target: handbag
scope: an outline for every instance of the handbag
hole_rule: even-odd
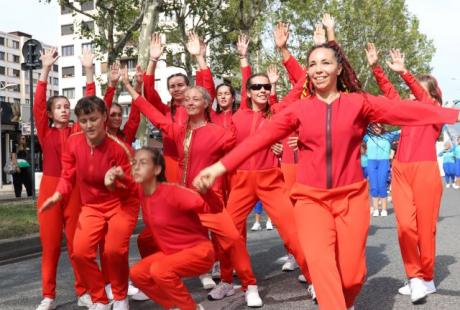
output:
[[[7,174],[12,174],[17,172],[17,168],[15,164],[10,160],[8,160],[5,165],[3,169],[3,171]]]

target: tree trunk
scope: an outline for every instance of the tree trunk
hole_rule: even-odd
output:
[[[149,59],[149,48],[151,35],[155,26],[158,22],[158,10],[159,0],[146,0],[145,3],[146,8],[145,13],[140,31],[138,47],[138,64],[144,69],[147,67]],[[141,142],[141,145],[146,145],[148,141],[147,125],[146,120],[144,116],[142,116],[137,135]]]

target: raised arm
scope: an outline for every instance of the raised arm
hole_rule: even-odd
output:
[[[208,92],[211,97],[211,102],[213,101],[216,95],[215,92],[215,86],[212,75],[211,71],[206,61],[206,49],[207,47],[203,40],[200,39],[194,32],[190,32],[188,37],[187,48],[188,52],[194,57],[195,57],[199,67],[196,73],[196,85],[199,86],[204,87]]]
[[[136,106],[135,106],[133,101],[131,105],[131,109],[128,118],[122,131],[125,137],[126,141],[130,144],[134,142],[136,135],[140,122],[140,113]],[[143,79],[144,73],[139,64],[138,66],[137,64],[136,69],[135,82],[136,80],[135,90],[138,94],[142,94]]]
[[[122,82],[124,87],[128,92],[131,96],[133,101],[133,107],[137,108],[140,112],[146,116],[149,120],[151,122],[165,134],[170,137],[174,137],[174,130],[175,126],[172,121],[171,118],[167,117],[162,113],[154,106],[147,101],[144,97],[140,96],[138,92],[131,86],[126,68],[122,70]]]
[[[313,42],[315,46],[318,46],[326,43],[327,39],[326,38],[326,33],[324,29],[323,24],[320,22],[315,24],[315,29],[313,35]]]
[[[279,78],[279,74],[278,71],[277,66],[272,64],[267,69],[267,75],[269,79],[272,88],[271,89],[269,100],[269,104],[270,106],[278,102],[277,94],[276,89],[277,82]]]
[[[373,74],[376,81],[381,91],[383,92],[384,96],[390,99],[400,99],[399,94],[391,82],[385,74],[382,68],[378,62],[378,56],[379,52],[373,43],[368,43],[367,48],[365,50],[368,63],[372,69]]]
[[[53,65],[59,57],[55,48],[50,49],[52,50],[47,50],[40,51],[40,59],[42,62],[42,68],[38,83],[36,89],[34,99],[33,111],[36,123],[38,137],[41,144],[43,143],[46,133],[46,132],[49,127],[49,120],[46,103],[46,94],[48,77]]]
[[[249,39],[247,35],[241,33],[238,38],[237,47],[237,51],[239,56],[240,62],[240,67],[242,75],[241,97],[240,108],[243,109],[248,109],[247,102],[246,85],[247,81],[251,74],[251,68],[249,64],[248,57],[247,52],[248,54]]]
[[[117,63],[113,63],[110,70],[108,83],[104,96],[104,101],[108,110],[110,110],[117,87],[118,83],[120,79],[120,71],[119,64]]]
[[[322,19],[322,23],[326,29],[327,37],[327,41],[336,41],[335,30],[335,18],[330,15],[331,14],[325,13]]]
[[[170,110],[168,106],[162,102],[161,98],[158,93],[155,89],[155,75],[154,75],[157,63],[164,50],[165,46],[161,41],[160,33],[153,33],[151,39],[149,51],[150,54],[149,63],[143,79],[144,89],[144,95],[147,100],[158,109],[163,115],[167,114]]]
[[[93,63],[95,56],[92,52],[91,48],[84,48],[81,55],[79,57],[82,66],[85,73],[86,79],[86,96],[95,96],[96,94],[95,90],[94,75]]]
[[[423,104],[419,101],[407,100],[391,100],[382,96],[373,96],[368,94],[364,94],[364,110],[363,112],[369,122],[385,123],[395,125],[405,125],[414,126],[451,123],[459,122],[460,118],[458,109],[444,108],[438,106]]]
[[[288,60],[290,58],[291,54],[287,46],[287,42],[289,38],[289,24],[281,22],[277,22],[279,23],[275,26],[273,33],[275,44],[277,48],[281,54],[283,59],[283,62]]]
[[[292,104],[282,112],[276,115],[268,122],[255,134],[246,139],[218,162],[211,166],[201,171],[194,180],[194,186],[201,190],[211,187],[217,177],[227,172],[235,169],[255,153],[279,141],[297,129],[300,123],[298,118],[301,101]]]
[[[386,61],[391,70],[400,74],[403,79],[410,89],[412,93],[418,101],[425,103],[429,103],[439,105],[439,102],[432,98],[431,97],[415,78],[407,69],[405,65],[405,55],[398,49],[391,49],[389,53],[390,55],[391,61]]]

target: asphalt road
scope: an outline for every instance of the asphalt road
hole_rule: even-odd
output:
[[[397,290],[404,282],[404,273],[397,238],[395,220],[393,212],[386,218],[372,218],[367,247],[368,278],[355,306],[356,310],[369,309],[375,310],[406,309],[429,310],[460,309],[460,190],[445,189],[438,227],[437,246],[436,279],[438,293],[431,295],[423,305],[413,306],[408,297],[398,295]],[[317,309],[316,305],[306,298],[305,286],[297,281],[298,271],[283,273],[280,269],[285,251],[275,231],[248,232],[248,245],[252,256],[253,268],[257,276],[260,293],[265,303],[264,309]],[[19,309],[34,309],[41,299],[40,268],[40,258],[34,258],[12,264],[0,266],[0,310]],[[57,297],[58,309],[84,309],[77,307],[72,287],[72,276],[67,256],[63,253],[59,268]],[[222,301],[212,302],[206,300],[206,292],[202,290],[198,279],[188,279],[186,282],[195,299],[200,302],[207,310],[230,309],[246,309],[243,294],[239,293]],[[150,301],[146,302],[131,302],[131,309],[161,309]],[[133,237],[131,249],[131,264],[139,259]]]

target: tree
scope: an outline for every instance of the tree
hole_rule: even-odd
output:
[[[55,0],[60,4],[62,8],[70,9],[74,16],[78,13],[89,19],[85,22],[75,23],[78,28],[78,32],[81,36],[92,40],[98,52],[107,56],[109,66],[117,60],[122,54],[133,54],[138,32],[141,26],[146,10],[153,1],[151,0],[100,0],[96,1],[95,13],[81,8],[88,0],[73,1],[67,0]],[[99,31],[94,31],[91,22],[95,24]],[[45,2],[49,3],[54,0],[38,0],[41,2]],[[80,3],[77,7],[76,3]]]
[[[171,0],[164,1],[160,8],[161,12],[172,19],[172,23],[161,26],[158,30],[166,34],[168,43],[175,43],[181,48],[173,55],[173,51],[169,49],[168,64],[184,68],[190,77],[192,74],[192,63],[189,53],[184,53],[187,40],[187,35],[188,31],[193,30],[203,37],[205,42],[209,47],[211,51],[210,57],[213,70],[216,75],[220,76],[232,74],[238,67],[237,58],[234,53],[234,44],[240,31],[247,32],[251,32],[261,21],[266,10],[269,1],[259,0],[255,1],[241,0]]]
[[[428,39],[419,29],[419,20],[409,12],[404,0],[330,0],[326,1],[320,0],[291,0],[287,1],[273,1],[271,10],[273,12],[268,22],[273,24],[277,20],[283,20],[291,23],[291,30],[292,34],[290,44],[293,54],[305,63],[307,52],[312,45],[312,36],[315,23],[321,20],[321,16],[325,13],[329,13],[336,18],[336,27],[337,39],[342,46],[350,62],[357,73],[365,89],[372,93],[378,93],[378,87],[375,83],[365,57],[364,48],[368,42],[373,42],[381,52],[381,64],[384,65],[384,58],[390,48],[396,47],[401,49],[406,54],[406,64],[409,69],[416,74],[421,73],[427,73],[431,71],[430,63],[435,50],[432,40]],[[400,78],[387,70],[392,81],[397,87],[401,88],[403,84]]]

